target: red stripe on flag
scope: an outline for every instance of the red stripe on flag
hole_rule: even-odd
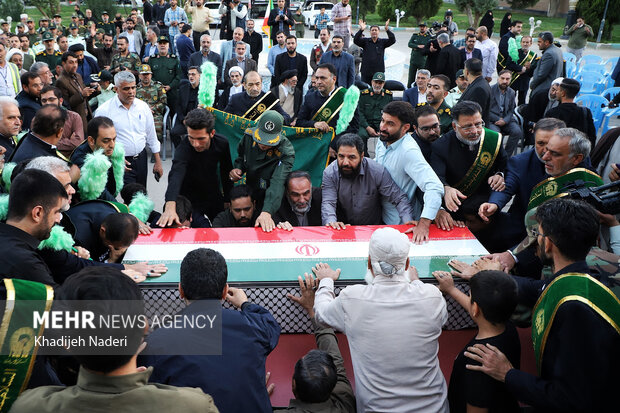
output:
[[[270,233],[263,232],[260,228],[245,228],[161,229],[154,229],[151,235],[140,235],[135,243],[144,245],[166,243],[189,244],[232,243],[249,242],[247,243],[266,242],[368,242],[374,231],[383,226],[349,226],[343,230],[335,230],[324,227],[296,227],[292,232],[276,229]],[[438,228],[433,224],[430,228],[429,237],[431,241],[446,240],[457,240],[476,239],[467,228],[455,228],[450,231],[445,231]],[[391,227],[403,232],[411,226],[400,225]]]

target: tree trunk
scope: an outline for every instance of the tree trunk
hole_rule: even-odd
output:
[[[550,4],[548,14],[547,12],[547,17],[557,17],[559,13],[560,0],[550,0]]]
[[[470,27],[472,27],[477,28],[479,26],[479,22],[482,14],[483,13],[477,12],[475,14],[475,19],[474,24],[470,25]]]
[[[473,26],[474,22],[473,19],[472,10],[470,6],[467,6],[466,11],[468,18],[468,19],[470,26]]]

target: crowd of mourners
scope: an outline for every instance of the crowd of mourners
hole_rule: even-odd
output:
[[[295,231],[296,227],[321,226],[337,232],[351,225],[390,225],[376,230],[370,238],[366,282],[333,291],[341,271],[319,262],[299,279],[299,295],[288,295],[311,319],[317,346],[291,367],[293,396],[287,410],[303,412],[599,412],[616,410],[614,391],[620,369],[620,280],[620,212],[566,196],[571,187],[583,190],[620,181],[620,127],[598,136],[590,109],[574,103],[582,84],[567,76],[562,47],[550,32],[522,36],[523,23],[506,14],[501,24],[499,45],[491,39],[494,27],[492,10],[461,37],[451,11],[431,29],[423,21],[408,42],[411,53],[407,85],[386,78],[385,53],[397,40],[387,21],[384,28],[360,20],[354,33],[349,0],[342,0],[313,18],[315,45],[307,56],[297,51],[297,40],[304,37],[303,18],[284,0],[278,0],[267,17],[270,36],[266,41],[241,0],[222,1],[218,11],[221,23],[214,29],[212,13],[202,0],[145,2],[127,16],[92,13],[77,6],[69,24],[58,14],[35,22],[24,13],[17,25],[0,20],[0,271],[5,281],[0,290],[9,298],[16,289],[48,285],[58,300],[143,300],[138,283],[167,272],[165,264],[123,263],[125,253],[138,237],[157,228],[257,227],[260,232]],[[13,404],[11,411],[153,411],[272,412],[266,358],[278,344],[281,328],[269,310],[249,300],[244,290],[227,285],[227,261],[215,250],[200,248],[187,254],[180,265],[179,295],[186,307],[182,314],[200,314],[203,300],[226,300],[235,309],[222,309],[222,355],[163,355],[170,342],[204,340],[195,331],[127,329],[131,355],[33,357],[30,373],[14,383],[28,389]],[[467,227],[490,254],[471,264],[455,260],[424,283],[409,259],[410,249],[429,242],[432,223],[442,232]],[[466,309],[479,331],[455,359],[450,378],[439,367],[439,337],[448,318],[446,297]],[[284,134],[283,127],[313,128],[333,138],[324,154],[312,160],[323,172],[320,186],[311,171],[294,168],[299,138]],[[154,205],[146,192],[150,165],[157,183],[165,174],[160,153],[168,143],[174,149],[163,205]],[[227,130],[216,128],[215,110],[254,121],[233,149]],[[517,328],[531,326],[538,376],[520,370],[522,349]],[[580,16],[569,30],[569,51],[581,58],[592,30]],[[206,108],[198,91],[210,67],[216,75],[213,107]],[[354,371],[347,373],[335,332],[346,333]],[[219,29],[219,54],[211,49],[213,31]],[[620,62],[611,75],[620,84]],[[9,278],[33,283],[13,286]],[[457,251],[440,251],[437,255],[456,255]],[[609,106],[620,103],[620,93]]]

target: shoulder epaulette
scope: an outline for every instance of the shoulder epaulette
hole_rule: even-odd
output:
[[[176,55],[172,54],[168,56],[171,58],[176,58]]]
[[[54,55],[57,56],[62,56],[62,53],[60,51],[56,51]]]
[[[363,89],[365,90],[361,91],[361,94],[369,94],[370,92],[370,90],[368,89]]]
[[[427,102],[420,102],[419,104],[418,102],[416,106],[423,106],[427,104]]]
[[[390,95],[394,93],[390,90],[385,89],[384,91],[385,93]]]
[[[37,55],[41,55],[45,54],[45,50],[39,52],[35,55],[39,56]]]

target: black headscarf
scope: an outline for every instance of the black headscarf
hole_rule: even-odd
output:
[[[511,20],[512,14],[511,12],[506,12],[502,20],[500,28],[500,37],[507,33],[510,29]]]
[[[480,26],[484,26],[486,27],[488,32],[488,36],[491,37],[493,31],[494,25],[493,14],[492,10],[489,9],[485,14],[480,21],[479,27]]]

